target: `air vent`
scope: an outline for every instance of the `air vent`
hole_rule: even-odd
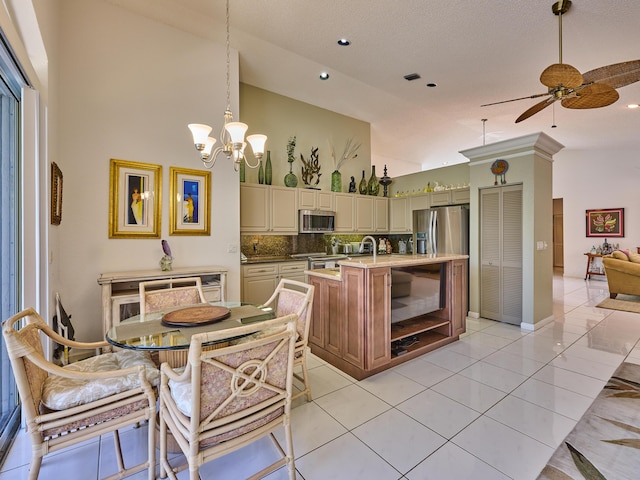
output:
[[[412,74],[405,75],[404,78],[405,79],[408,81],[412,81],[421,78],[421,76],[420,75],[416,73],[412,73]]]

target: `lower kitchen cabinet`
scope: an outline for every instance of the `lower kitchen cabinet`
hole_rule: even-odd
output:
[[[304,272],[307,268],[307,261],[299,262],[278,262],[247,265],[242,265],[242,289],[241,296],[242,302],[257,304],[263,304],[270,298],[281,279],[287,279],[305,282],[305,276]]]

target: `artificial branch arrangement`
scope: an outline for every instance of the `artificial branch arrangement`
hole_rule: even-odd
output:
[[[294,152],[296,144],[296,137],[295,135],[291,137],[290,137],[287,144],[287,161],[292,164],[295,160]]]
[[[354,143],[353,137],[347,139],[346,143],[341,156],[338,158],[336,158],[334,146],[330,145],[334,171],[338,171],[343,163],[348,160],[353,159],[357,157],[357,152],[361,145],[361,143]]]
[[[303,181],[307,186],[311,186],[314,176],[318,175],[317,176],[315,183],[313,187],[317,186],[320,180],[321,173],[319,173],[321,168],[319,163],[318,154],[318,147],[312,147],[309,161],[304,160],[304,155],[300,154],[301,162],[303,163],[302,172],[301,176]]]

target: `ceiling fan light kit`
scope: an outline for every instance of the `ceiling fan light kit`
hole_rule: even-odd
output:
[[[516,119],[515,124],[523,121],[559,100],[564,108],[587,109],[604,107],[613,104],[620,98],[616,89],[630,84],[640,80],[640,59],[601,67],[582,74],[575,67],[562,62],[562,16],[570,9],[572,2],[568,0],[560,0],[552,5],[552,12],[559,17],[559,62],[549,66],[541,73],[540,82],[548,88],[547,93],[536,94],[524,97],[481,105],[488,106],[531,98],[548,97],[526,110]]]

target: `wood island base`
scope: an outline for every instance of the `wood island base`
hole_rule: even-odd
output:
[[[460,335],[465,332],[467,307],[467,255],[388,255],[375,261],[369,257],[359,260],[341,261],[339,269],[315,270],[306,271],[308,283],[315,285],[315,293],[309,343],[313,354],[356,379],[360,380],[412,359],[458,340]],[[394,306],[400,305],[408,298],[419,302],[421,297],[415,293],[409,294],[405,270],[420,270],[424,265],[426,277],[430,268],[437,271],[439,286],[439,303],[434,311],[392,321],[392,301],[396,302]],[[395,291],[393,287],[394,278],[396,283]]]

